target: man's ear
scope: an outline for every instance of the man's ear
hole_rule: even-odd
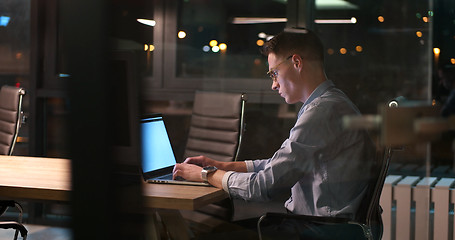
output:
[[[294,67],[297,68],[302,68],[303,66],[303,60],[301,56],[297,54],[294,54],[292,57],[292,62]]]

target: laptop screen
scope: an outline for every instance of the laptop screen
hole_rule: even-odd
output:
[[[154,171],[159,170],[165,168],[173,167],[176,163],[175,157],[173,152],[169,138],[165,127],[163,119],[161,114],[156,114],[141,119],[141,147],[142,167],[142,171],[145,173]]]

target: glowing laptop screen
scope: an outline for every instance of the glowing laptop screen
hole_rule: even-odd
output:
[[[167,133],[163,119],[161,115],[151,117],[142,119],[141,122],[141,150],[142,164],[143,172],[148,172],[157,170],[162,169],[168,167],[174,166],[176,162],[175,158],[169,138]]]

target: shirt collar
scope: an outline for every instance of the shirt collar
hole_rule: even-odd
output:
[[[329,89],[329,88],[334,87],[334,83],[330,80],[325,80],[327,81],[322,82],[311,94],[309,98],[305,101],[299,112],[298,117],[304,112],[304,108],[315,99],[318,97],[319,97]]]

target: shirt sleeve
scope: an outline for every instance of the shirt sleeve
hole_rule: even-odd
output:
[[[253,163],[254,162],[250,160],[246,160],[245,162],[247,170],[247,172],[254,172],[255,168]]]
[[[291,130],[289,138],[285,140],[279,150],[276,151],[272,158],[265,160],[257,160],[247,163],[248,173],[239,173],[235,172],[231,173],[226,181],[226,187],[231,197],[240,198],[247,200],[258,201],[267,201],[283,191],[287,191],[309,171],[313,168],[315,156],[318,156],[317,152],[325,143],[321,139],[320,134],[313,131],[318,131],[314,123],[320,124],[324,124],[323,121],[314,121],[308,116],[312,113],[307,113],[299,118],[296,124]],[[254,171],[250,173],[251,167],[251,163],[254,167]]]
[[[232,171],[230,171],[226,172],[223,176],[222,180],[222,184],[223,190],[227,192],[228,193],[229,193],[228,180],[231,174],[235,172]]]
[[[303,156],[305,152],[309,153],[313,151],[311,146],[304,146],[298,143],[286,140],[283,148],[277,151],[271,161],[267,163],[264,169],[257,172],[239,173],[234,172],[230,174],[227,180],[228,191],[231,197],[241,198],[246,200],[259,201],[267,201],[274,197],[275,195],[285,191],[289,191],[292,186],[299,180],[301,179],[307,169],[310,169],[310,166],[306,166],[312,162],[310,161],[301,161],[300,166],[296,166],[296,162],[299,159],[308,159],[308,156]],[[301,151],[307,147],[308,151]]]
[[[268,159],[264,160],[258,160],[252,161],[252,165],[253,169],[252,172],[258,172],[264,169],[265,169],[266,165],[270,162],[271,159]]]

